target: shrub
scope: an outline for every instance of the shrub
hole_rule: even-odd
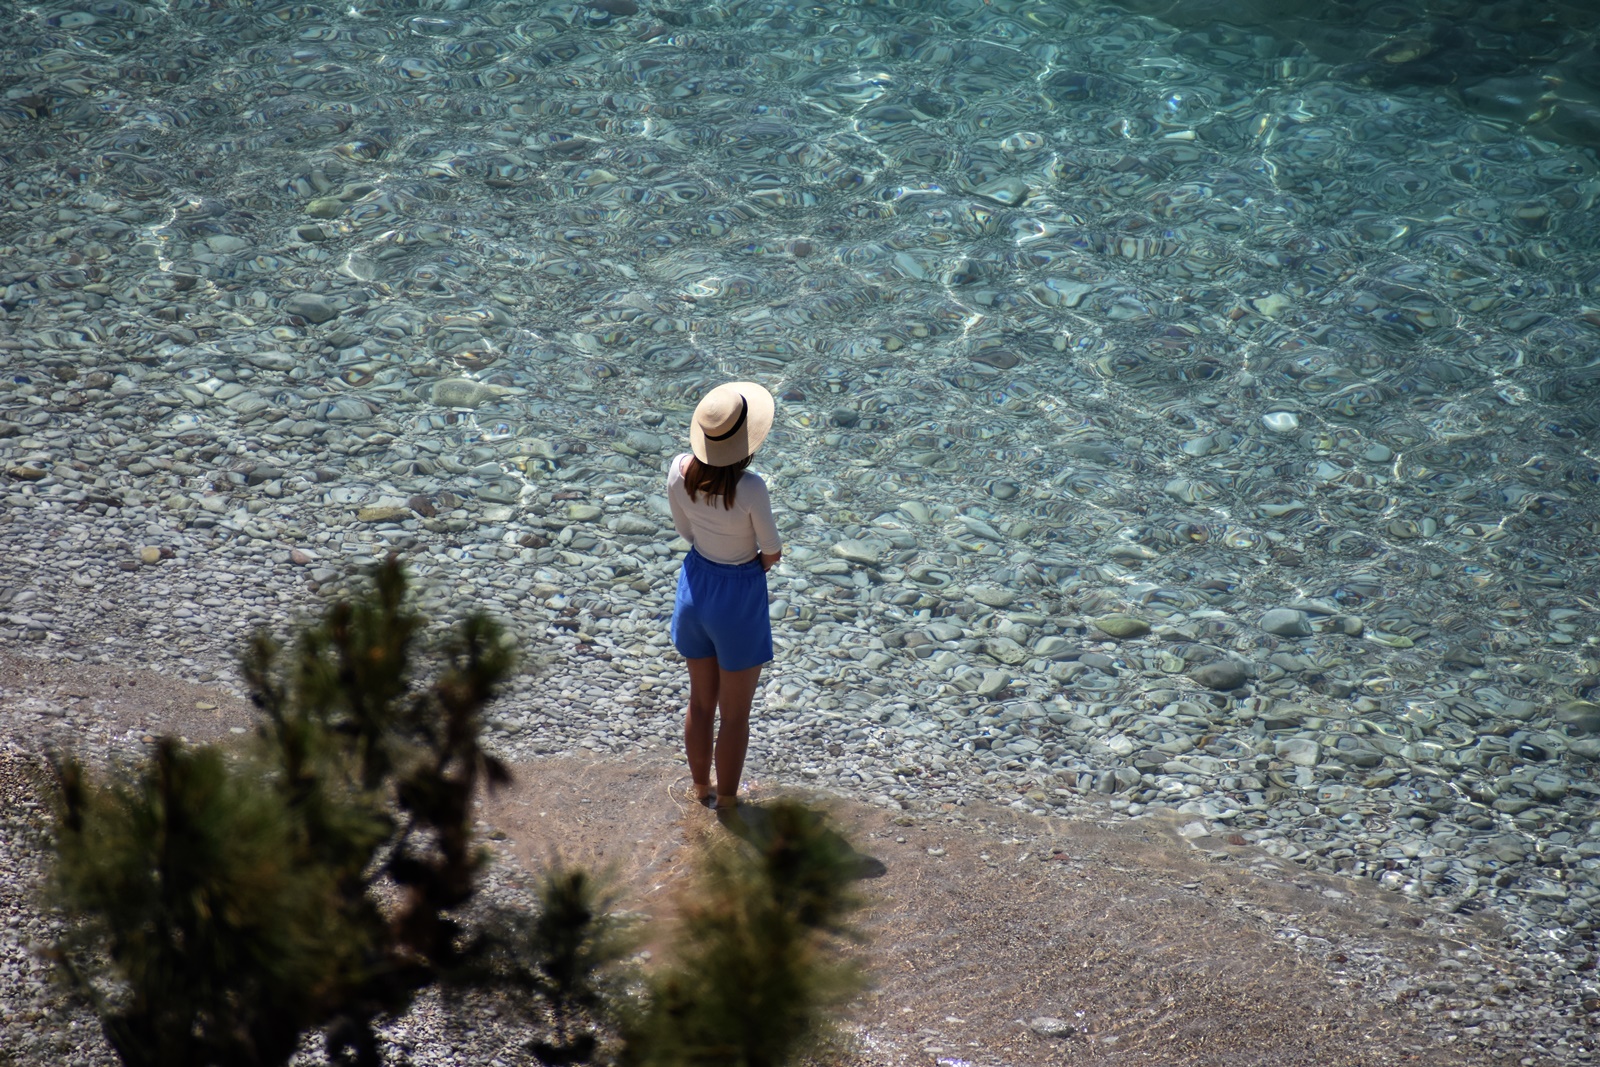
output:
[[[845,920],[860,902],[851,889],[862,868],[862,857],[815,812],[789,799],[761,809],[742,809],[741,833],[712,845],[685,900],[673,952],[674,962],[654,979],[645,1010],[632,1022],[623,1062],[642,1067],[779,1067],[812,1050],[827,1032],[827,1019],[861,984],[860,972],[838,954],[839,940],[855,937]]]
[[[326,1028],[329,1055],[338,1063],[380,1063],[373,1020],[405,1011],[416,993],[456,963],[461,926],[454,913],[471,898],[483,858],[471,846],[473,801],[480,784],[508,781],[506,770],[479,746],[481,713],[512,664],[496,626],[483,617],[470,618],[444,646],[438,676],[423,686],[413,676],[412,658],[422,620],[405,607],[405,577],[393,560],[379,568],[365,598],[335,605],[297,640],[289,663],[269,636],[257,635],[245,660],[245,674],[263,718],[257,746],[243,757],[163,738],[152,758],[129,774],[98,780],[74,759],[56,760],[60,800],[53,888],[75,922],[56,952],[71,986],[92,1004],[113,1047],[126,1065],[282,1064],[308,1030]]]
[[[632,1067],[777,1067],[816,1046],[832,1010],[860,986],[860,974],[839,955],[863,859],[814,812],[793,801],[739,810],[728,835],[709,847],[685,899],[671,961],[647,981],[617,967],[636,943],[605,882],[580,869],[554,865],[542,876],[532,910],[482,909],[475,923],[466,921],[485,858],[472,844],[473,810],[479,788],[509,782],[508,770],[480,746],[482,714],[512,666],[507,644],[490,620],[469,618],[438,650],[431,679],[419,681],[413,668],[423,621],[406,607],[405,574],[393,560],[379,568],[364,597],[334,604],[285,651],[265,634],[253,638],[243,669],[262,720],[255,743],[244,753],[161,738],[150,758],[120,772],[96,773],[70,757],[53,760],[58,790],[52,889],[70,924],[54,953],[71,988],[93,1007],[114,1050],[128,1067],[270,1067],[288,1062],[308,1033],[321,1032],[333,1063],[377,1067],[383,1060],[376,1023],[405,1013],[423,988],[488,992],[545,1033],[528,1050],[549,1066],[614,1059]]]

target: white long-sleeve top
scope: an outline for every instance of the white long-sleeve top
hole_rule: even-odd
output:
[[[675,457],[669,467],[667,496],[677,533],[693,546],[700,555],[713,562],[734,565],[745,563],[756,557],[758,551],[768,554],[778,553],[783,545],[773,518],[769,493],[763,478],[747,470],[740,479],[732,509],[724,508],[722,497],[699,493],[699,500],[691,500],[684,481],[683,470],[691,454],[685,453]]]

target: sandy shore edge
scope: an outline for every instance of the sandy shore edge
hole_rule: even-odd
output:
[[[1538,974],[1512,957],[1491,914],[1442,916],[1362,881],[1319,876],[1241,844],[1194,834],[1194,823],[1176,815],[1125,820],[1091,808],[1075,818],[1039,817],[977,803],[892,811],[857,800],[764,782],[753,801],[793,790],[824,806],[861,851],[882,861],[887,873],[864,884],[870,903],[861,923],[875,983],[846,1022],[844,1059],[854,1064],[1185,1064],[1561,1063]],[[2,846],[12,874],[3,891],[10,924],[0,942],[0,973],[21,975],[0,998],[8,1028],[23,1036],[70,1015],[73,1025],[15,1043],[18,1064],[55,1062],[65,1034],[72,1062],[109,1062],[91,1020],[63,1007],[43,986],[34,948],[51,927],[33,892],[39,867],[37,826],[44,801],[25,773],[50,746],[70,747],[97,759],[127,756],[165,732],[200,742],[234,739],[253,723],[249,703],[223,687],[194,685],[145,668],[79,664],[0,654],[0,712],[9,797]],[[656,752],[610,757],[561,756],[517,765],[517,784],[484,803],[483,832],[495,856],[495,891],[511,892],[552,855],[613,869],[625,883],[627,906],[669,921],[685,863],[703,838],[726,831],[687,797],[688,775],[677,758]],[[417,1062],[451,1062],[448,1020],[422,1016],[409,1022]],[[1497,1004],[1472,1006],[1482,992],[1464,991],[1479,974],[1495,983]],[[491,1053],[515,1037],[480,1026],[472,1039]]]

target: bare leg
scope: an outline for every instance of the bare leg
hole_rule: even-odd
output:
[[[713,752],[713,728],[719,693],[721,672],[714,657],[686,659],[690,681],[690,691],[684,731],[685,745],[695,796],[702,801],[711,794],[710,780]]]
[[[759,665],[739,671],[722,671],[720,675],[719,702],[721,721],[715,744],[715,759],[719,808],[734,806],[748,747],[750,710],[763,666]]]

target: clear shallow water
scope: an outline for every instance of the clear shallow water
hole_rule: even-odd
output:
[[[871,534],[880,515],[911,528],[870,593],[821,582],[801,620],[876,599],[902,617],[946,611],[968,581],[1016,590],[1015,614],[1131,612],[1179,627],[1165,647],[1179,664],[1223,651],[1250,659],[1278,698],[1315,708],[1361,707],[1356,731],[1404,766],[1439,767],[1461,787],[1433,799],[1473,832],[1528,834],[1592,875],[1594,772],[1554,709],[1594,683],[1600,578],[1600,235],[1595,157],[1430,88],[1375,87],[1264,32],[1190,20],[1180,29],[1103,4],[975,2],[867,5],[622,4],[147,5],[0,5],[0,300],[8,333],[49,349],[145,359],[171,376],[128,402],[153,435],[223,443],[299,440],[328,426],[390,449],[348,505],[407,495],[407,478],[515,501],[528,483],[597,497],[653,483],[696,398],[720,379],[754,377],[783,398],[764,461],[798,548]],[[1261,612],[1310,599],[1311,639],[1264,634]],[[438,404],[441,375],[511,391]],[[1070,696],[1116,701],[1122,684],[1089,674]],[[1431,786],[1419,779],[1397,809],[1424,813]],[[943,506],[919,525],[897,507]]]

